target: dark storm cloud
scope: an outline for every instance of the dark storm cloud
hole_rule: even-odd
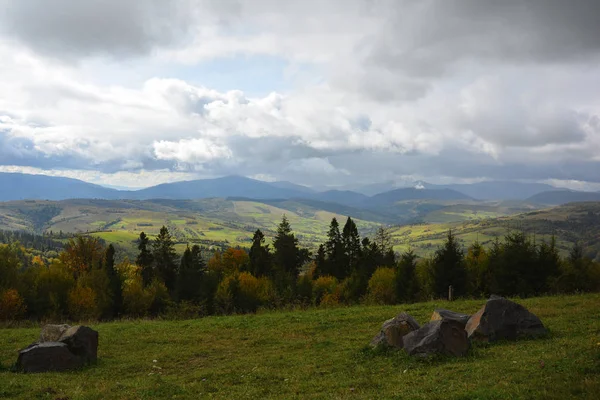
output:
[[[83,1],[61,0],[20,0],[16,1],[2,0],[0,4],[3,8],[0,18],[0,27],[4,34],[14,38],[36,51],[55,58],[65,58],[104,54],[119,57],[127,57],[148,53],[153,47],[170,44],[184,36],[191,23],[191,15],[188,1],[136,0],[87,0]]]
[[[560,0],[533,0],[529,1],[509,0],[502,1],[486,0],[430,0],[418,2],[391,2],[391,12],[385,27],[373,41],[369,60],[381,68],[397,68],[415,76],[438,76],[451,63],[466,58],[487,59],[502,63],[525,62],[570,62],[591,57],[597,57],[600,51],[600,25],[597,20],[600,13],[600,2],[593,0],[564,1]]]

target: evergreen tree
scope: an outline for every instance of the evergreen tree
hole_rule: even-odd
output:
[[[330,224],[328,235],[328,239],[325,244],[326,261],[325,266],[326,266],[324,275],[331,275],[339,279],[342,279],[344,272],[344,250],[342,241],[342,237],[339,230],[339,224],[334,216]]]
[[[345,276],[356,270],[362,254],[361,242],[357,226],[353,220],[349,217],[348,217],[342,232],[342,242],[344,250],[344,262],[346,267]]]
[[[153,259],[152,254],[149,248],[149,239],[147,235],[142,231],[139,236],[138,247],[139,252],[136,260],[136,264],[141,270],[141,274],[144,286],[148,286],[154,277],[153,264]]]
[[[264,246],[265,240],[264,234],[258,228],[254,234],[251,247],[249,253],[250,272],[256,277],[267,276],[272,276],[271,256],[270,252],[269,245]]]
[[[448,293],[448,287],[452,285],[456,296],[464,295],[465,282],[466,276],[464,265],[463,252],[451,230],[448,233],[447,238],[443,246],[436,251],[433,260],[434,287],[435,293],[438,297],[446,297]]]
[[[416,301],[418,293],[418,284],[416,276],[417,255],[410,249],[401,255],[398,264],[396,278],[396,295],[398,300],[402,302],[412,302]]]
[[[188,245],[181,258],[177,279],[177,300],[196,301],[200,301],[202,298],[203,279],[206,271],[206,265],[202,256],[200,247],[197,245],[193,245],[191,249]]]
[[[466,290],[470,295],[477,296],[482,296],[489,293],[489,289],[487,280],[488,266],[488,253],[484,247],[476,240],[468,249],[465,259],[465,265],[467,277],[467,285]]]
[[[534,272],[535,277],[532,276],[531,285],[533,294],[541,294],[547,292],[553,284],[559,274],[561,260],[556,245],[556,240],[553,234],[550,243],[542,242],[537,251],[537,259],[536,268]]]
[[[163,226],[153,243],[152,256],[157,274],[164,284],[169,292],[172,293],[175,288],[177,268],[176,260],[177,256],[174,247],[174,243],[168,230],[165,226]]]
[[[318,277],[327,275],[326,271],[327,271],[325,248],[323,244],[320,244],[314,261],[315,261],[315,274],[314,278],[318,278]]]
[[[277,229],[277,233],[273,243],[275,251],[274,258],[277,269],[276,283],[281,293],[290,287],[293,293],[295,285],[301,264],[300,251],[298,247],[298,240],[292,232],[289,222],[285,214]]]
[[[112,313],[114,317],[121,313],[123,303],[122,284],[121,278],[115,267],[115,247],[110,243],[106,250],[104,266],[109,280],[109,285],[112,292]]]

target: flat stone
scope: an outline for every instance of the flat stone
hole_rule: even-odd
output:
[[[467,314],[460,313],[444,309],[435,309],[431,317],[431,321],[446,319],[453,320],[458,322],[462,324],[463,328],[466,324],[471,316]]]
[[[19,352],[16,368],[19,371],[30,373],[46,372],[51,371],[65,371],[80,368],[83,364],[82,359],[73,354],[65,343],[57,342],[45,342],[31,345]]]

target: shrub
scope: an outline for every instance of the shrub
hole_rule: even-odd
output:
[[[333,293],[325,293],[321,299],[319,306],[323,307],[327,307],[336,306],[340,304],[340,297],[339,293],[335,292]]]
[[[95,268],[81,274],[78,283],[82,286],[91,288],[96,295],[96,304],[101,316],[110,318],[112,309],[114,296],[111,289],[110,281],[105,269],[99,269]]]
[[[154,301],[153,293],[149,289],[144,289],[141,278],[139,275],[134,278],[128,279],[124,285],[123,294],[123,304],[125,312],[128,315],[136,317],[141,317],[147,315]]]
[[[312,303],[313,293],[313,282],[312,277],[308,274],[304,274],[299,277],[297,285],[297,295],[300,302],[304,305],[308,305]]]
[[[245,312],[255,312],[264,300],[263,296],[260,292],[260,283],[258,279],[248,272],[243,272],[238,275],[239,295],[235,305],[235,307],[238,311]]]
[[[320,304],[323,298],[327,294],[331,294],[335,293],[337,286],[338,282],[336,278],[332,276],[322,276],[314,281],[313,288],[313,297],[316,304]]]
[[[0,293],[0,320],[6,321],[11,320],[17,320],[22,319],[25,315],[27,309],[25,303],[23,299],[20,295],[17,290],[13,289],[8,289]]]
[[[396,272],[393,268],[383,267],[378,267],[368,283],[368,301],[377,304],[395,304],[396,300]]]
[[[68,311],[71,318],[77,321],[86,320],[93,320],[98,319],[100,315],[100,311],[96,301],[97,296],[95,292],[92,288],[83,286],[79,284],[69,292],[68,301]]]
[[[151,283],[146,290],[148,293],[148,295],[152,300],[150,308],[150,312],[154,315],[158,315],[163,312],[166,308],[170,306],[172,302],[168,290],[166,286],[162,281],[158,279],[154,279]]]
[[[36,290],[36,309],[39,315],[47,318],[56,319],[67,314],[67,307],[68,297],[71,290],[75,285],[75,283],[72,272],[67,269],[60,261],[56,260],[47,268],[42,267],[38,275],[35,284]]]
[[[221,313],[230,313],[235,311],[236,303],[239,295],[240,289],[239,281],[236,275],[232,275],[230,276],[226,276],[219,284],[215,296],[215,302],[218,309]]]

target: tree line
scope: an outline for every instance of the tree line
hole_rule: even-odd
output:
[[[325,241],[314,254],[299,245],[288,219],[284,216],[270,245],[261,230],[255,230],[250,249],[232,248],[214,251],[195,245],[187,247],[181,256],[176,253],[174,241],[166,226],[152,239],[143,232],[139,236],[136,260],[115,261],[115,246],[106,244],[92,236],[72,237],[54,259],[44,259],[17,242],[0,245],[0,319],[11,320],[23,318],[51,320],[67,319],[76,320],[158,316],[189,317],[216,314],[254,312],[261,308],[301,307],[364,303],[383,304],[407,303],[445,297],[451,284],[456,297],[481,297],[493,293],[506,296],[533,296],[541,294],[600,290],[600,264],[584,257],[580,244],[575,244],[567,257],[560,257],[554,238],[547,242],[537,243],[520,231],[510,233],[487,248],[476,242],[464,249],[450,230],[443,244],[431,256],[420,258],[411,250],[398,254],[393,251],[389,231],[382,226],[372,238],[361,238],[355,223],[349,216],[343,227],[333,217]]]

